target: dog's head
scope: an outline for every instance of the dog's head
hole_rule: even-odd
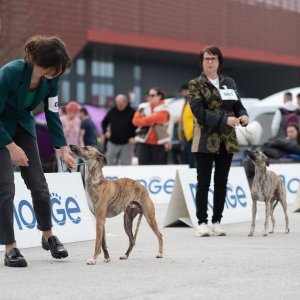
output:
[[[73,152],[81,159],[86,163],[90,161],[98,161],[102,166],[108,163],[106,157],[95,148],[91,146],[86,146],[82,147],[74,145],[70,145],[70,148],[72,152]]]
[[[260,167],[264,167],[269,166],[269,160],[267,156],[261,152],[259,151],[253,151],[247,150],[243,152],[245,153],[244,154],[248,156],[252,160],[255,165],[256,166]]]

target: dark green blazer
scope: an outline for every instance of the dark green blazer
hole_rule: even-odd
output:
[[[50,97],[54,97],[58,95],[58,89],[59,77],[51,79],[42,78],[37,90],[34,102],[33,102],[32,106],[26,109],[24,107],[25,101],[29,90],[33,68],[31,64],[24,62],[24,60],[14,60],[3,66],[0,70],[0,147],[10,144],[15,133],[16,127],[18,123],[30,133],[34,137],[36,137],[35,124],[34,118],[31,111],[43,102],[47,124],[51,135],[53,146],[56,148],[67,145],[59,115],[54,109],[50,107],[48,102]]]

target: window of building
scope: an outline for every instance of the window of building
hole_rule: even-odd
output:
[[[86,73],[86,63],[84,59],[77,59],[76,62],[76,69],[77,75],[85,75]]]
[[[132,99],[132,104],[134,107],[138,106],[138,104],[142,102],[142,95],[141,86],[134,86],[133,91],[134,95],[134,99]]]
[[[71,90],[70,89],[71,85],[70,87],[70,81],[68,80],[62,80],[61,83],[60,87],[61,99],[60,99],[62,103],[66,103],[70,101],[71,96],[70,95]]]
[[[133,106],[137,106],[141,101],[142,103],[142,91],[141,87],[142,71],[142,67],[139,65],[134,65],[133,68],[133,79],[134,83],[133,90],[134,98]]]
[[[109,78],[113,78],[114,76],[114,64],[113,62],[109,62],[97,61],[93,60],[91,64],[91,70],[92,76],[96,77]]]
[[[85,101],[85,84],[86,83],[78,81],[80,82],[77,82],[76,87],[76,100],[80,103],[84,103]]]
[[[96,105],[105,106],[112,106],[113,102],[114,92],[114,85],[109,83],[93,83],[91,87],[92,87],[92,103]]]
[[[140,65],[135,65],[133,68],[133,77],[134,81],[140,81],[142,76],[142,69]]]

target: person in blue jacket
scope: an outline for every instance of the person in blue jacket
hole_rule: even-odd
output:
[[[43,102],[48,127],[51,135],[53,146],[61,151],[61,157],[68,168],[75,168],[76,164],[69,151],[64,135],[58,112],[58,88],[59,78],[71,64],[71,60],[64,43],[57,37],[33,36],[26,41],[24,48],[24,59],[15,60],[8,63],[0,69],[0,244],[5,245],[4,265],[11,267],[26,267],[27,263],[17,247],[14,233],[13,202],[15,191],[13,165],[20,167],[21,175],[27,187],[31,192],[33,206],[37,221],[37,228],[42,231],[42,248],[50,251],[53,258],[63,258],[69,256],[67,251],[57,237],[53,235],[52,230],[50,195],[42,168],[37,145],[34,119],[31,111]]]

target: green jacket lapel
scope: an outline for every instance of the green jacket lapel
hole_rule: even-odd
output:
[[[26,99],[30,86],[33,68],[31,67],[33,66],[25,62],[23,71],[22,76],[20,83],[19,91],[18,96],[18,107],[21,109],[23,109],[25,104]]]
[[[41,98],[43,101],[45,97],[48,93],[49,95],[49,86],[48,79],[42,78],[39,85],[37,89],[37,91],[33,104],[32,103],[32,108],[34,108],[41,102]]]

